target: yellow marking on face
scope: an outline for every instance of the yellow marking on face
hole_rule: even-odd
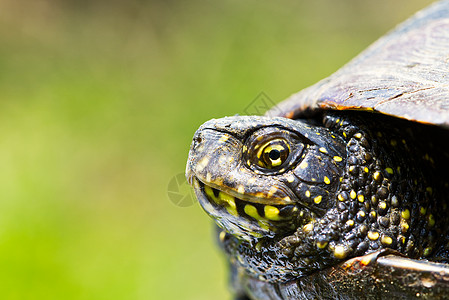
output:
[[[327,154],[328,152],[326,148],[322,147],[320,147],[319,150],[321,152]]]
[[[245,146],[244,144],[242,148],[243,152],[246,152],[248,148],[247,148],[246,144]]]
[[[330,184],[330,179],[326,176],[324,176],[324,181],[326,184]]]
[[[344,259],[347,255],[348,254],[344,246],[338,245],[339,246],[335,246],[334,253],[334,257],[338,259]]]
[[[347,135],[346,132],[343,132],[343,135],[346,139]]]
[[[355,168],[355,166],[350,166],[349,169],[350,172],[353,172]]]
[[[376,181],[379,180],[380,176],[380,172],[376,171],[375,173],[374,171],[373,177]]]
[[[354,134],[354,137],[358,139],[359,139],[363,136],[362,135],[359,131],[359,133]]]
[[[258,192],[257,194],[256,192],[256,197],[260,198],[264,198],[266,195],[266,194],[262,192]]]
[[[343,202],[344,200],[345,202],[344,196],[343,198],[342,194],[338,194],[337,199],[338,197],[338,200]]]
[[[350,195],[351,199],[355,199],[357,195],[355,191],[353,190],[351,190]]]
[[[358,197],[357,197],[359,202],[363,203],[364,201],[364,195],[358,195]]]
[[[406,220],[408,220],[410,217],[410,213],[409,209],[406,209],[401,212],[401,217],[405,219]]]
[[[267,204],[264,208],[265,217],[270,220],[276,220],[274,221],[280,220],[279,213],[279,209],[276,207],[268,205]]]
[[[220,136],[219,143],[223,143],[227,141],[229,138],[229,136],[227,135],[223,135],[221,138]]]
[[[318,204],[322,201],[322,196],[320,195],[316,197],[315,196],[314,201],[317,205]]]
[[[300,163],[299,167],[302,169],[304,169],[308,167],[308,163],[304,161]]]
[[[237,192],[241,194],[245,194],[245,189],[243,185],[239,185],[237,191]]]
[[[377,215],[376,211],[371,211],[370,214],[371,217],[375,218]]]
[[[272,197],[274,193],[276,193],[278,189],[276,186],[271,186],[271,187],[268,193],[267,192],[267,197]]]
[[[390,142],[391,146],[395,147],[396,145],[397,147],[397,141],[394,139],[393,138]]]
[[[318,135],[320,135],[320,133],[318,132],[315,133]]]
[[[387,173],[392,174],[393,174],[393,169],[389,167],[388,167],[385,169]]]
[[[244,208],[244,212],[249,216],[252,217],[257,220],[261,220],[262,218],[258,213],[257,208],[250,204],[246,204]]]
[[[340,121],[340,119],[338,119],[337,118],[336,123],[339,123]]]
[[[430,256],[433,249],[431,248],[433,247],[428,247],[426,248],[425,248],[423,252],[423,256],[426,257]]]
[[[381,239],[381,243],[385,245],[391,245],[393,242],[392,238],[388,236],[382,236]]]
[[[339,156],[335,156],[333,157],[334,161],[339,162],[343,161],[341,160],[343,159]]]
[[[294,175],[291,174],[287,176],[287,180],[289,183],[293,183],[295,180],[295,179]]]
[[[364,167],[364,171],[367,173],[369,173],[369,171],[368,167]]]
[[[421,207],[420,209],[420,213],[421,215],[425,215],[427,211],[428,210],[424,207]]]
[[[288,196],[284,197],[283,200],[287,202],[291,202],[292,201],[290,197]]]
[[[224,241],[226,236],[226,232],[225,231],[221,231],[219,235],[219,238],[222,243]]]
[[[347,222],[346,220],[346,225],[351,227],[354,226],[354,220],[348,220]]]
[[[331,137],[335,139],[336,137],[335,136],[331,134]]]
[[[387,207],[387,206],[386,202],[382,201],[379,203],[379,208],[384,209],[388,208]]]
[[[435,224],[435,220],[432,214],[429,214],[428,219],[428,223],[429,227],[433,227]]]
[[[367,236],[368,236],[369,239],[375,241],[373,240],[377,240],[379,237],[379,233],[375,231],[369,231]]]
[[[263,220],[259,220],[258,223],[258,224],[261,228],[265,230],[269,230],[271,229],[270,226],[267,222]]]
[[[328,242],[316,242],[317,247],[320,249],[324,249],[328,244]]]
[[[227,203],[231,208],[236,209],[235,199],[234,197],[230,195],[220,191],[219,194],[219,199]]]
[[[313,225],[312,223],[309,223],[303,226],[303,231],[307,233],[312,231],[314,226]]]
[[[360,211],[358,214],[359,216],[363,217],[367,216],[366,215],[364,211]]]
[[[305,195],[306,197],[310,197],[311,195],[310,191],[308,190],[306,190]]]

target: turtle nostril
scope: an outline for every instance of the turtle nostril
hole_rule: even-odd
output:
[[[197,143],[201,143],[202,142],[202,138],[201,137],[197,137],[196,140]]]

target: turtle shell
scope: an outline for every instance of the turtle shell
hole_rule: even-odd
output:
[[[433,124],[449,128],[449,1],[442,1],[434,4],[410,18],[390,33],[380,39],[334,74],[312,86],[299,92],[268,111],[267,115],[295,118],[314,111],[324,109],[349,110],[363,110],[377,112],[418,122]]]

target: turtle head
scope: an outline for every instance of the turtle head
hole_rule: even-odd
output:
[[[283,118],[274,118],[254,116],[238,116],[210,120],[201,126],[194,136],[189,155],[186,173],[189,182],[193,185],[200,204],[221,228],[238,239],[253,242],[266,237],[284,237],[298,230],[306,230],[336,205],[336,193],[340,184],[341,175],[344,171],[346,152],[345,143],[337,136],[332,135],[327,128],[311,125],[300,121]]]

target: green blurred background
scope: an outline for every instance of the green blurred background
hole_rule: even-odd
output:
[[[184,170],[191,137],[198,126],[210,118],[242,113],[259,93],[263,92],[276,102],[332,73],[396,24],[432,1],[421,0],[283,1],[237,0],[207,1],[30,1],[0,0],[0,299],[228,299],[225,264],[213,241],[211,222],[196,203],[173,203],[167,195],[170,180]],[[189,191],[182,185],[180,193],[185,195]]]

